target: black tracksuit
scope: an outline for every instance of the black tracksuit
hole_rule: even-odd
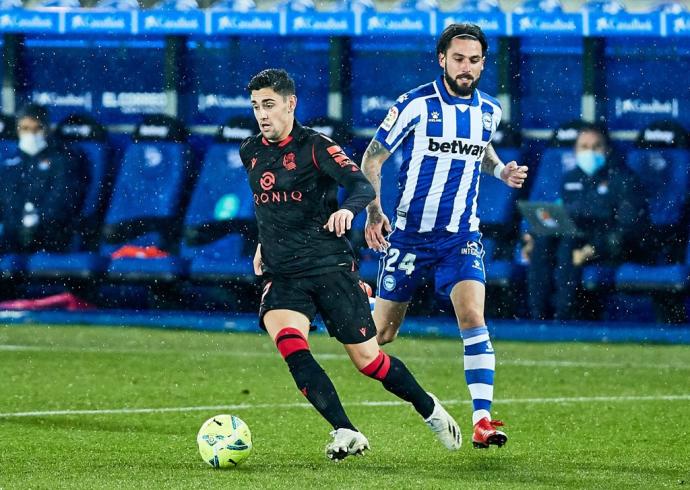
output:
[[[31,156],[19,150],[15,156],[0,162],[0,221],[2,228],[0,235],[0,252],[11,252],[60,251],[65,249],[70,242],[81,205],[85,177],[79,174],[79,165],[56,146],[49,146],[36,155]]]

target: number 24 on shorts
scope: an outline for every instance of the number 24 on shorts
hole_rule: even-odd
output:
[[[404,271],[407,275],[411,275],[415,268],[414,263],[417,255],[410,253],[406,253],[405,255],[398,265],[397,269]],[[388,257],[385,262],[385,272],[394,272],[396,268],[395,265],[396,262],[400,256],[400,250],[395,248],[390,248],[388,251]]]

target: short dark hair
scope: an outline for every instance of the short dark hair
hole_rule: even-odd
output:
[[[582,133],[589,132],[599,133],[602,137],[606,146],[609,148],[611,147],[611,140],[610,136],[606,127],[603,123],[595,122],[582,122],[578,128],[578,138]]]
[[[283,96],[295,95],[295,82],[284,69],[266,69],[253,76],[247,87],[250,92],[264,88],[271,88],[277,93]]]
[[[32,103],[28,103],[19,109],[15,116],[17,123],[17,125],[22,118],[30,118],[36,120],[46,129],[50,127],[49,113],[47,107]]]
[[[438,56],[440,54],[445,54],[452,40],[457,37],[477,40],[481,44],[482,50],[482,55],[485,56],[488,51],[488,43],[485,35],[479,26],[470,23],[451,24],[445,28],[438,39],[436,51]]]

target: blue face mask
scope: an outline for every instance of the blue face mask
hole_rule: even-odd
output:
[[[579,168],[590,177],[592,176],[600,169],[604,166],[606,158],[604,154],[600,152],[596,152],[592,150],[581,150],[576,153],[576,162]]]

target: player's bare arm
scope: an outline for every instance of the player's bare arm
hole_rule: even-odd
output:
[[[380,195],[381,175],[381,169],[383,164],[389,157],[391,153],[383,147],[379,141],[372,140],[366,150],[362,162],[362,171],[372,185],[376,193],[376,197],[367,207],[367,220],[365,228],[365,238],[368,246],[372,249],[382,251],[386,249],[388,245],[384,235],[392,230],[389,219],[385,215],[381,207]]]
[[[260,242],[257,246],[253,261],[253,265],[254,271],[257,276],[263,276],[263,271],[262,266],[263,264],[261,250],[261,246]]]
[[[482,172],[492,175],[501,180],[510,187],[515,188],[521,188],[527,177],[528,166],[519,166],[516,161],[512,161],[507,164],[503,164],[498,156],[491,143],[488,144],[486,148],[481,165]]]

